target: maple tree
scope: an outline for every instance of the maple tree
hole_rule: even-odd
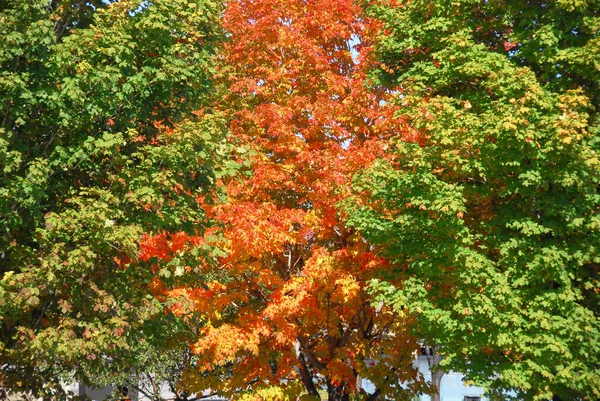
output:
[[[381,150],[384,138],[394,122],[393,112],[382,106],[386,93],[369,92],[365,83],[365,70],[369,62],[368,37],[374,29],[360,17],[360,9],[349,0],[291,1],[228,1],[223,24],[229,35],[223,58],[228,90],[221,106],[232,117],[229,127],[239,163],[245,166],[237,176],[222,180],[223,201],[207,208],[218,225],[200,242],[218,244],[223,252],[216,264],[207,263],[197,268],[210,279],[201,287],[186,286],[166,293],[171,297],[186,300],[209,319],[191,349],[198,357],[197,369],[188,371],[181,385],[193,393],[208,389],[236,399],[294,399],[303,395],[312,399],[325,390],[330,400],[391,398],[397,399],[425,389],[412,366],[415,339],[406,334],[411,320],[383,305],[376,306],[366,283],[387,265],[358,234],[345,226],[336,203],[348,194],[350,180],[355,171],[368,164]],[[358,383],[365,378],[375,385],[375,392],[367,394]]]
[[[77,1],[19,0],[0,3],[0,167],[0,385],[47,396],[61,390],[60,383],[77,380],[99,386],[108,383],[120,385],[128,376],[169,369],[175,362],[164,363],[157,355],[182,355],[182,341],[195,334],[181,319],[163,309],[170,303],[151,294],[155,270],[178,270],[176,263],[137,257],[144,237],[168,231],[165,241],[177,242],[177,232],[200,233],[207,218],[195,199],[214,183],[216,167],[224,152],[219,139],[224,129],[219,116],[207,110],[191,114],[210,102],[215,92],[211,59],[223,34],[219,26],[220,4],[207,1]]]
[[[598,83],[599,19],[597,2],[504,2],[380,1],[369,4],[369,14],[385,23],[377,41],[378,68],[373,71],[373,80],[399,89],[395,101],[418,141],[390,140],[389,155],[356,177],[357,200],[347,206],[351,224],[394,262],[388,277],[373,283],[383,299],[408,312],[417,322],[412,333],[439,350],[440,370],[455,369],[499,398],[508,389],[521,400],[580,400],[600,398],[600,297],[598,242],[600,205]],[[389,283],[403,276],[401,285]]]

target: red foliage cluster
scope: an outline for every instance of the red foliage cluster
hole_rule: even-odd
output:
[[[209,387],[227,396],[240,389],[278,387],[297,393],[296,378],[307,392],[315,394],[317,386],[325,386],[342,397],[361,390],[356,387],[358,376],[371,379],[381,391],[400,391],[398,382],[413,380],[412,361],[413,340],[405,334],[406,319],[383,307],[375,308],[371,296],[366,290],[368,281],[386,267],[386,261],[376,256],[361,236],[344,226],[339,204],[348,194],[353,174],[381,155],[389,133],[411,135],[386,99],[391,94],[367,86],[366,71],[370,64],[369,36],[377,29],[351,0],[229,1],[224,20],[230,35],[224,58],[230,69],[227,82],[229,91],[221,106],[234,116],[229,127],[240,158],[250,161],[250,168],[223,182],[228,201],[209,208],[213,218],[223,225],[221,246],[226,252],[214,274],[227,279],[211,281],[205,289],[180,289],[175,296],[184,293],[210,320],[192,349],[200,358],[200,372],[217,372],[226,367],[234,373],[223,377],[190,374],[186,380],[193,388]],[[162,234],[148,240],[142,249],[142,259],[150,254],[164,259],[181,243],[180,239]],[[391,367],[402,367],[389,377]]]

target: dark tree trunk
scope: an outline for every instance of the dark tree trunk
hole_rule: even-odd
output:
[[[299,362],[299,366],[300,376],[303,383],[308,394],[316,396],[318,395],[318,391],[315,385],[313,380],[313,376],[304,355],[300,349],[300,345],[297,340],[294,346],[295,352]]]

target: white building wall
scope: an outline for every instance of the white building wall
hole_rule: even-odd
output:
[[[441,387],[440,395],[441,401],[464,401],[464,396],[479,397],[481,401],[488,401],[487,397],[483,397],[484,389],[479,387],[465,385],[463,382],[463,375],[455,372],[450,372],[445,374],[442,378],[440,387]],[[431,374],[426,356],[419,356],[415,362],[415,366],[424,376],[427,381],[431,381]],[[375,389],[374,385],[367,380],[363,380],[362,386],[367,393],[373,393]],[[422,395],[417,399],[420,401],[431,401],[431,397],[427,395]]]

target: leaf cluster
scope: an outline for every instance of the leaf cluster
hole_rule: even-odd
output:
[[[152,264],[165,262],[138,258],[144,236],[167,231],[195,234],[203,230],[208,220],[197,199],[210,193],[228,149],[221,141],[225,130],[222,116],[206,109],[218,88],[214,84],[213,56],[223,35],[219,25],[220,5],[210,1],[122,1],[111,4],[104,1],[33,1],[4,2],[0,8],[0,161],[0,311],[0,381],[15,390],[24,389],[43,394],[63,380],[78,380],[98,385],[122,380],[133,369],[151,369],[140,355],[155,353],[156,349],[181,348],[192,332],[171,313],[164,314],[164,300],[149,291],[153,276]]]
[[[359,196],[349,207],[350,223],[394,260],[396,267],[372,284],[381,300],[406,310],[418,320],[418,337],[440,346],[446,358],[441,365],[466,373],[468,378],[497,394],[512,389],[519,399],[593,399],[599,396],[598,368],[600,335],[598,287],[599,185],[598,162],[599,138],[596,90],[599,76],[597,68],[587,68],[598,52],[597,8],[592,3],[537,2],[403,2],[399,8],[382,1],[370,9],[385,24],[379,42],[380,69],[373,71],[373,83],[397,86],[397,102],[415,141],[394,140],[390,147],[390,155],[356,177],[355,188]],[[587,57],[577,56],[584,48]]]

